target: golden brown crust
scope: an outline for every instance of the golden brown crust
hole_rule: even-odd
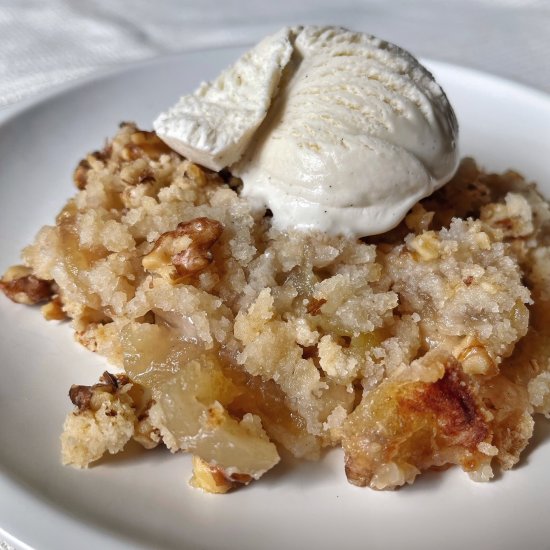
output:
[[[474,392],[472,384],[464,374],[460,365],[454,358],[449,357],[443,378],[433,383],[423,385],[412,395],[406,395],[398,397],[398,414],[403,415],[415,414],[433,417],[436,422],[442,437],[448,438],[452,445],[459,445],[471,451],[475,451],[478,444],[486,439],[490,432],[485,416],[481,413],[481,407],[479,401]]]
[[[487,412],[472,380],[464,374],[458,362],[451,356],[446,356],[441,364],[444,369],[442,377],[432,382],[387,380],[365,397],[363,402],[347,419],[344,429],[343,445],[345,452],[346,475],[351,483],[362,486],[369,485],[374,489],[393,487],[412,482],[421,471],[450,464],[457,464],[467,471],[477,470],[481,465],[488,462],[486,456],[477,449],[481,443],[490,443],[492,439],[492,430]]]

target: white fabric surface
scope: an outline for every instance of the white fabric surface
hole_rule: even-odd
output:
[[[255,42],[267,33],[287,24],[306,23],[339,24],[381,36],[410,50],[417,55],[461,64],[510,78],[550,92],[550,0],[194,0],[0,0],[0,106],[9,105],[49,87],[115,65],[184,50]]]

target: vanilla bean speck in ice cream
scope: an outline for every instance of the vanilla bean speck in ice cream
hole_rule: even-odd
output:
[[[243,181],[243,195],[259,208],[269,208],[273,213],[273,225],[278,229],[311,229],[357,237],[382,233],[397,225],[415,203],[446,183],[454,174],[458,161],[456,117],[444,93],[431,74],[410,54],[398,47],[375,37],[337,27],[295,27],[284,29],[265,39],[226,70],[214,82],[202,84],[194,94],[183,96],[174,107],[159,116],[154,124],[157,134],[174,149],[193,161],[215,170],[227,167]]]

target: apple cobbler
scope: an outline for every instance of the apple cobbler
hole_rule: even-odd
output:
[[[270,212],[256,213],[240,195],[240,181],[226,172],[214,173],[188,161],[164,145],[155,135],[126,122],[103,150],[90,154],[78,166],[73,177],[79,190],[58,215],[54,226],[45,226],[23,253],[24,266],[10,267],[0,284],[6,296],[19,303],[41,304],[46,319],[70,318],[77,342],[106,357],[118,370],[90,386],[72,385],[69,395],[76,408],[68,414],[61,439],[63,463],[85,468],[107,453],[120,453],[132,438],[148,449],[159,445],[193,454],[194,475],[190,483],[211,492],[222,492],[257,479],[279,462],[282,449],[296,457],[316,461],[328,447],[343,447],[347,477],[352,484],[387,490],[413,481],[423,470],[457,464],[475,480],[490,480],[496,467],[507,470],[517,463],[533,432],[533,413],[550,414],[550,214],[547,202],[516,173],[486,174],[467,158],[449,184],[414,206],[400,226],[387,233],[359,240],[310,232],[277,232],[271,226]]]

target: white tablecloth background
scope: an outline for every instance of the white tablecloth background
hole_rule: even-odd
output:
[[[550,92],[550,0],[194,0],[0,0],[0,107],[7,106],[47,88],[113,66],[174,52],[216,46],[253,43],[269,32],[287,24],[303,23],[338,24],[369,32],[395,42],[418,55],[448,61],[498,74]]]

